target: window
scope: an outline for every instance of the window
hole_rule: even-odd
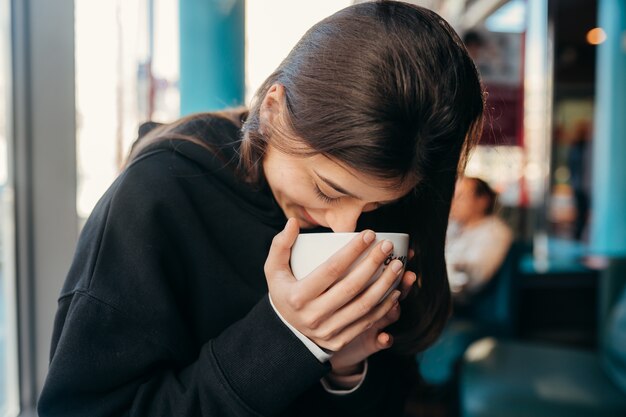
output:
[[[117,175],[132,143],[137,136],[138,125],[149,120],[167,122],[176,119],[179,114],[178,73],[178,2],[169,0],[120,0],[97,2],[90,0],[75,0],[77,162],[78,172],[77,209],[79,219],[84,222],[95,204]]]
[[[118,0],[95,3],[91,0],[75,0],[77,161],[78,171],[77,212],[81,222],[87,218],[97,201],[118,174],[130,147],[137,135],[137,128],[143,122],[149,120],[168,122],[177,119],[180,113],[179,72],[179,35],[178,2],[170,0]],[[261,83],[278,65],[297,41],[311,25],[340,9],[351,4],[351,0],[324,0],[307,5],[286,0],[248,0],[246,4],[246,21],[247,101]],[[272,27],[266,24],[267,20],[277,18],[282,24]]]
[[[328,16],[354,3],[352,0],[320,0],[313,2],[296,2],[289,0],[246,0],[246,7],[246,103],[249,103],[252,96],[263,82],[278,66],[297,42],[311,26]],[[268,25],[268,22],[275,22],[277,23]]]

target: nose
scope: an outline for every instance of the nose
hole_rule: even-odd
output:
[[[357,221],[363,210],[363,207],[356,205],[342,205],[344,206],[330,209],[326,212],[325,218],[327,223],[332,230],[337,233],[340,232],[354,232],[356,229]]]

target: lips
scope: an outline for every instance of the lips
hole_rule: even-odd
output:
[[[305,220],[309,223],[314,226],[319,226],[319,223],[314,219],[311,216],[306,210],[307,209],[302,208],[302,213]]]

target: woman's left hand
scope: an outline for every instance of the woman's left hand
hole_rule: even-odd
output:
[[[383,330],[400,318],[400,305],[398,304],[388,312],[389,313],[377,322],[368,330],[361,334],[340,350],[334,353],[330,360],[332,367],[332,371],[330,376],[334,375],[341,376],[353,375],[361,372],[362,366],[362,362],[371,355],[381,350],[391,347],[393,343],[393,339],[391,335]],[[408,294],[412,288],[416,280],[416,276],[414,272],[406,271],[400,284],[399,288],[401,292],[400,300],[404,299]]]

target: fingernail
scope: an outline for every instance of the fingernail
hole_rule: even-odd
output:
[[[396,259],[391,264],[391,268],[393,272],[397,274],[401,271],[403,267],[403,263],[400,261]]]
[[[411,279],[411,283],[410,285],[416,284],[415,283],[417,280],[417,275],[415,273],[411,272],[412,277]]]
[[[401,292],[398,290],[394,290],[391,295],[391,299],[394,301],[398,300],[399,296],[400,298]]]
[[[371,231],[367,231],[363,236],[363,241],[367,244],[369,244],[374,241],[375,237],[376,237],[375,233]]]
[[[393,248],[393,244],[389,241],[384,241],[381,247],[382,252],[386,254],[390,252]]]

